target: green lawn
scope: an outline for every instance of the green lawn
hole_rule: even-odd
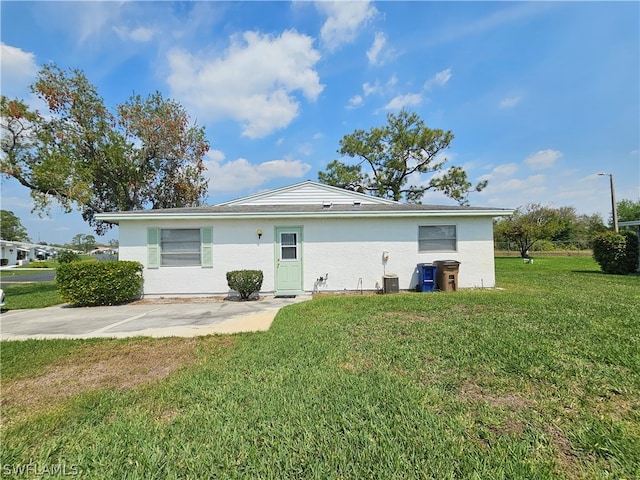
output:
[[[2,288],[6,295],[6,304],[3,310],[11,310],[37,308],[41,308],[64,303],[58,292],[55,281],[47,282],[3,283]]]
[[[2,376],[2,463],[5,475],[30,462],[41,469],[63,465],[87,478],[328,478],[627,479],[640,478],[640,277],[603,275],[590,257],[537,258],[532,265],[515,258],[498,258],[496,264],[499,289],[427,294],[324,296],[282,309],[268,332],[186,339],[1,342]]]
[[[2,288],[6,295],[6,304],[2,311],[21,309],[42,308],[59,304],[64,303],[57,290],[55,281],[47,282],[2,283]],[[4,270],[0,272],[0,279],[9,279],[13,277],[35,275],[42,273],[55,268],[58,264],[57,260],[48,260],[45,262],[33,262],[22,267],[18,267]],[[93,262],[97,261],[92,255],[81,255],[81,261],[86,261]]]

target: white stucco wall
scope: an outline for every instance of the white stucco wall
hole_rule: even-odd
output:
[[[454,219],[438,218],[429,219],[407,218],[369,218],[295,219],[284,221],[274,221],[269,219],[227,220],[120,221],[120,259],[140,261],[144,266],[145,295],[223,295],[229,292],[226,280],[226,271],[242,269],[258,269],[264,272],[263,293],[273,292],[275,279],[275,226],[302,226],[302,262],[304,291],[315,291],[373,290],[382,285],[382,277],[385,273],[398,275],[400,290],[413,289],[419,280],[416,270],[417,264],[451,259],[460,261],[459,288],[495,287],[494,257],[492,235],[492,221],[490,217],[459,217]],[[213,268],[187,267],[162,267],[158,269],[147,269],[147,230],[150,226],[164,228],[199,228],[205,226],[213,226]],[[442,252],[418,253],[418,225],[448,225],[457,225],[457,252]],[[327,274],[328,280],[318,285],[316,279]],[[385,263],[382,256],[385,251],[389,252],[389,260]],[[263,233],[260,240],[256,234],[259,228]]]

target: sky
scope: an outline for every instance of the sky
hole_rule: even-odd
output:
[[[81,69],[112,111],[134,93],[145,96],[156,91],[183,104],[193,121],[205,127],[211,148],[205,159],[209,186],[208,205],[313,179],[332,161],[357,162],[338,154],[340,140],[347,134],[385,125],[387,116],[404,108],[419,115],[428,127],[452,131],[455,137],[445,154],[448,164],[464,167],[471,181],[489,180],[486,190],[468,196],[472,206],[510,208],[535,203],[557,207],[573,206],[579,214],[600,214],[606,222],[612,209],[609,177],[597,173],[613,173],[616,199],[640,199],[640,2],[283,2],[37,2],[1,1],[1,94],[19,98],[36,108],[43,108],[28,90],[41,66],[52,62],[62,69]],[[18,215],[33,242],[67,243],[77,234],[94,234],[77,212],[67,213],[54,205],[48,217],[35,214],[28,190],[13,179],[2,178],[1,208]],[[422,198],[425,204],[455,204],[442,194],[429,192]],[[117,239],[117,226],[97,241]],[[411,179],[416,184],[427,183],[432,173]]]

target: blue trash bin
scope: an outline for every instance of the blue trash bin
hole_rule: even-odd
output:
[[[422,292],[434,292],[436,284],[436,266],[430,263],[418,263],[419,283],[419,290]]]

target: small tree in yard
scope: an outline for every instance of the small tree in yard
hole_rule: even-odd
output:
[[[63,250],[57,253],[57,261],[61,264],[72,263],[70,262],[80,261],[81,258],[79,254],[71,250]]]
[[[263,281],[263,272],[259,270],[237,270],[225,273],[229,287],[239,293],[242,300],[248,300],[252,294],[260,291]]]
[[[510,217],[499,220],[495,225],[494,230],[496,237],[502,237],[517,244],[522,259],[528,257],[529,251],[538,240],[551,239],[556,232],[562,227],[558,215],[554,209],[537,204],[529,204],[515,210],[514,214]]]

